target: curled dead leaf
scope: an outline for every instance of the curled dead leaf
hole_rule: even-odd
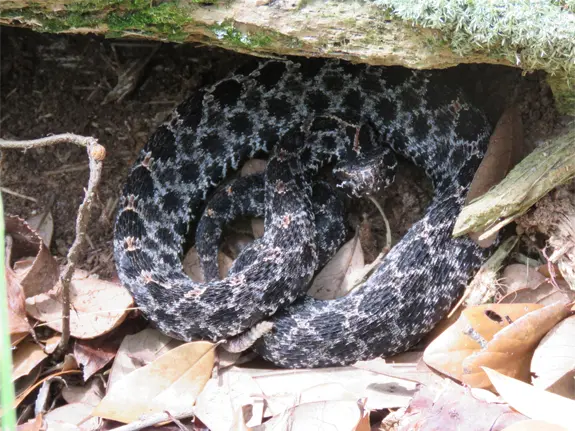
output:
[[[540,420],[564,427],[569,430],[573,430],[573,413],[575,410],[575,401],[560,396],[543,390],[513,378],[500,373],[487,367],[483,367],[484,371],[501,397],[512,407],[517,411],[532,419]]]
[[[355,285],[351,282],[355,280],[354,272],[363,269],[365,266],[364,256],[358,234],[353,238],[343,245],[328,263],[324,267],[314,279],[310,288],[307,293],[314,298],[326,300],[337,298],[346,295]]]
[[[528,381],[531,354],[543,336],[556,324],[569,314],[569,306],[562,301],[546,307],[536,304],[492,304],[473,307],[464,310],[457,322],[433,341],[425,350],[424,361],[430,366],[473,387],[490,387],[490,382],[480,368],[485,365],[496,368],[509,374]]]
[[[127,423],[137,420],[141,416],[168,411],[174,416],[191,410],[196,398],[210,378],[215,358],[215,349],[212,343],[201,341],[184,344],[168,352],[149,364],[130,373],[114,385],[94,410],[92,415]]]
[[[122,285],[90,277],[85,271],[76,270],[70,284],[70,298],[71,302],[70,329],[71,335],[77,338],[89,339],[105,334],[117,326],[124,320],[133,304],[133,300],[129,292]],[[43,322],[56,331],[61,331],[61,287],[59,282],[52,290],[26,299],[26,311],[36,319]]]
[[[43,242],[41,237],[23,220],[17,217],[7,217],[5,221],[6,225],[6,233],[12,237],[13,241],[13,247],[11,253],[11,261],[14,262],[25,258],[30,262],[25,266],[20,265],[17,276],[25,296],[27,298],[34,295],[46,292],[53,288],[58,281],[59,273],[58,263],[51,254]]]
[[[575,398],[575,379],[571,376],[575,371],[575,340],[573,336],[575,332],[575,316],[571,316],[559,323],[545,335],[535,350],[531,364],[531,372],[534,376],[532,384],[537,388],[547,389],[554,385],[564,377],[568,376],[561,388],[561,395],[571,398]],[[553,392],[557,393],[557,387]]]
[[[513,106],[506,109],[499,120],[490,139],[487,151],[480,165],[475,174],[465,201],[466,205],[475,199],[481,196],[494,186],[500,182],[515,165],[519,162],[523,155],[524,151],[523,124],[522,126],[521,115],[517,107]],[[492,245],[497,235],[496,233],[487,238],[483,239],[479,238],[484,232],[473,232],[468,235],[482,247],[488,247]]]

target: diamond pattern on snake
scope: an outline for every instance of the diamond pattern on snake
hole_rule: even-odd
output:
[[[163,333],[188,341],[200,339],[219,340],[239,335],[264,319],[272,322],[274,328],[258,340],[253,348],[263,357],[281,367],[326,367],[395,354],[411,348],[446,315],[472,274],[485,261],[487,252],[467,238],[451,239],[452,228],[474,174],[486,149],[491,127],[482,111],[468,101],[457,87],[443,83],[438,72],[408,70],[403,68],[354,65],[334,59],[253,61],[217,83],[200,90],[187,99],[151,137],[130,171],[120,202],[115,228],[114,249],[119,278],[133,295],[139,308]],[[391,182],[395,165],[394,153],[423,168],[434,185],[434,196],[422,219],[413,225],[362,287],[339,299],[324,302],[304,295],[321,259],[335,250],[343,235],[337,227],[339,209],[323,214],[318,203],[321,191],[314,185],[317,169],[331,163],[343,190],[352,195],[369,194]],[[247,160],[262,151],[272,153],[263,180],[265,236],[242,251],[226,279],[195,283],[183,273],[181,259],[188,232],[196,224],[215,189]]]

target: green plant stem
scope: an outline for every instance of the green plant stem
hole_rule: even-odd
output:
[[[0,193],[0,404],[2,413],[1,424],[3,431],[12,431],[16,429],[16,415],[14,407],[15,398],[14,387],[12,383],[12,365],[11,342],[8,327],[8,310],[7,293],[5,273],[5,233],[3,209],[2,197]]]

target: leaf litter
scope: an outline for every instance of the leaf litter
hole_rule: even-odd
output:
[[[43,349],[27,337],[30,326],[23,326],[21,345],[15,351],[15,355],[31,348],[29,357],[19,363],[20,382],[27,377],[33,378],[17,402],[33,396],[35,389],[51,379],[65,378],[69,386],[61,388],[66,405],[55,404],[52,411],[35,415],[28,424],[38,430],[43,423],[58,429],[89,429],[91,419],[99,420],[90,409],[97,405],[109,415],[113,399],[121,407],[128,392],[133,395],[142,390],[144,398],[149,395],[153,401],[127,400],[132,420],[140,413],[165,407],[172,412],[191,407],[197,395],[194,413],[211,429],[306,429],[369,429],[369,410],[396,409],[387,417],[401,429],[409,429],[409,422],[419,407],[418,429],[430,429],[434,419],[425,414],[415,401],[426,400],[428,413],[449,411],[458,421],[459,429],[472,429],[470,412],[491,411],[493,402],[476,390],[461,394],[461,387],[451,382],[459,391],[441,388],[437,382],[450,382],[421,362],[421,353],[404,361],[391,358],[368,361],[344,368],[340,373],[329,370],[306,370],[300,373],[272,370],[259,363],[229,367],[211,379],[212,365],[206,364],[198,374],[192,372],[174,380],[149,372],[168,360],[174,351],[187,345],[148,329],[133,335],[125,335],[122,331],[131,304],[121,302],[119,316],[109,316],[107,324],[97,328],[91,320],[80,320],[74,326],[74,348],[63,362],[53,360],[50,347],[48,356],[38,354]],[[466,368],[463,364],[450,366],[461,368],[461,375],[469,377],[471,369],[494,364],[489,358],[502,354],[509,362],[507,373],[514,376],[513,367],[523,368],[529,362],[535,386],[559,391],[565,380],[573,379],[571,362],[559,358],[569,357],[570,318],[565,319],[545,335],[543,330],[564,317],[566,311],[549,308],[560,293],[572,300],[562,278],[569,280],[570,251],[554,243],[552,248],[560,253],[550,254],[561,276],[545,275],[546,282],[529,281],[526,286],[502,294],[497,284],[494,297],[513,304],[524,303],[531,311],[524,316],[512,319],[513,313],[492,308],[487,320],[511,319],[511,324],[498,324],[471,352],[471,357],[489,356]],[[55,288],[59,270],[56,260],[46,252],[53,232],[52,214],[47,212],[28,219],[35,238],[30,244],[37,244],[26,254],[16,255],[15,262],[7,262],[25,299],[36,309],[42,308],[37,304],[54,302],[53,308],[22,312],[21,305],[18,314],[30,321],[43,340],[58,331],[59,310]],[[358,284],[369,269],[365,262],[372,259],[374,243],[369,219],[360,224],[360,240],[350,244],[351,259],[345,258],[336,270],[320,290],[332,290],[344,294]],[[78,273],[79,278],[93,285],[79,288],[78,300],[73,309],[83,316],[106,314],[104,296],[113,304],[118,290],[108,286],[101,289],[109,293],[92,295],[86,291],[100,291],[100,280]],[[517,114],[507,112],[507,129],[496,131],[493,141],[517,140],[521,132],[517,127]],[[501,166],[512,158],[504,145],[489,158]],[[449,430],[454,418],[439,413],[439,429]],[[546,309],[548,316],[522,326],[516,323],[530,315],[544,314]],[[521,349],[515,351],[507,333],[528,341]],[[262,233],[262,224],[259,220],[251,222],[252,236],[257,239]],[[219,266],[229,268],[233,258],[222,252]],[[465,346],[455,344],[454,350],[445,354],[458,357]],[[482,328],[472,326],[466,334],[486,335]],[[259,173],[266,162],[256,160],[250,168]],[[84,382],[77,378],[78,370],[73,369],[76,360],[82,367]],[[364,253],[363,264],[351,263],[359,261],[359,251]],[[106,376],[108,401],[103,400]],[[116,338],[116,344],[108,344],[107,337]],[[463,405],[449,409],[457,399]],[[495,417],[508,414],[495,410]],[[136,310],[130,318],[140,319]],[[183,394],[179,399],[169,391]],[[525,418],[516,424],[532,422]],[[542,326],[536,331],[528,325]],[[487,403],[489,407],[472,403],[476,402]],[[148,391],[148,382],[156,387]],[[422,387],[431,392],[424,396]],[[479,173],[478,177],[494,175]],[[145,376],[137,380],[138,372]]]

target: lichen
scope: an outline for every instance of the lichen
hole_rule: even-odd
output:
[[[575,0],[541,0],[536,2],[528,0],[493,0],[489,1],[475,0],[370,0],[376,5],[386,10],[395,17],[422,27],[439,30],[444,42],[455,53],[463,56],[476,52],[483,52],[495,58],[503,58],[527,70],[543,69],[566,76],[575,76]]]

